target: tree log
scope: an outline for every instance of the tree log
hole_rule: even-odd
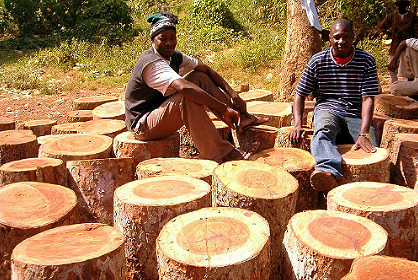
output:
[[[406,96],[397,96],[390,94],[380,94],[375,97],[375,105],[374,107],[375,113],[384,116],[391,118],[408,119],[414,119],[418,118],[418,102],[411,98]]]
[[[343,173],[343,177],[338,180],[338,184],[340,185],[353,182],[367,181],[389,183],[390,181],[390,160],[387,149],[377,148],[377,151],[373,153],[368,153],[362,149],[356,150],[352,149],[353,144],[345,144],[343,145],[338,145],[338,149],[343,159],[342,167]]]
[[[306,280],[313,279],[339,279],[348,273],[353,260],[358,257],[374,255],[382,251],[385,246],[387,239],[387,233],[381,226],[368,219],[351,214],[336,211],[314,210],[298,213],[291,218],[286,230],[283,243],[287,252],[285,268],[282,279],[302,279]]]
[[[59,159],[47,158],[29,158],[10,162],[0,166],[0,187],[11,183],[27,181],[31,181],[42,182],[67,186],[67,174],[65,165],[63,161]]]
[[[210,184],[212,183],[212,174],[218,163],[214,161],[202,159],[194,159],[172,158],[153,158],[141,162],[137,165],[136,170],[136,175],[137,179],[142,179],[154,177],[158,176],[177,175],[183,175],[192,177],[198,179],[200,179]]]
[[[273,102],[274,100],[274,98],[272,92],[267,90],[259,89],[254,89],[256,90],[251,90],[244,92],[240,93],[239,95],[245,102],[258,101],[262,101]]]
[[[37,141],[39,145],[41,145],[46,143],[51,140],[56,139],[64,135],[68,135],[66,134],[58,134],[54,135],[46,135],[37,137]]]
[[[249,126],[243,129],[242,133],[237,133],[237,137],[240,148],[244,151],[247,151],[251,149],[254,141],[259,141],[260,145],[257,149],[252,152],[257,153],[263,150],[273,148],[278,131],[278,129],[274,127],[265,125],[258,125],[256,126]]]
[[[392,118],[375,114],[373,116],[373,120],[372,120],[376,133],[377,142],[378,146],[380,146],[384,129],[384,125],[386,121],[392,119]]]
[[[78,122],[83,122],[92,120],[93,118],[92,110],[73,110],[75,111],[70,111],[67,115],[67,120],[69,123]]]
[[[0,115],[0,131],[10,130],[14,130],[16,129],[16,125],[14,120],[6,117],[1,117]]]
[[[267,118],[270,120],[263,124],[279,128],[285,126],[290,126],[293,117],[292,112],[292,107],[291,103],[283,102],[273,102],[257,101],[247,102],[247,109],[249,113],[261,117]]]
[[[304,109],[302,119],[302,124],[305,126],[307,126],[309,120],[309,123],[313,123],[312,122],[313,111],[315,107],[316,101],[310,100],[305,100]],[[311,125],[308,127],[312,127]],[[310,118],[310,120],[307,119]],[[292,105],[293,107],[293,104]]]
[[[93,120],[81,123],[79,128],[78,133],[84,134],[105,135],[114,138],[119,134],[128,130],[126,126],[125,121],[112,119],[96,119],[98,120]]]
[[[78,216],[76,210],[76,205],[77,201],[74,192],[67,188],[53,184],[37,182],[19,182],[6,185],[0,188],[0,270],[0,279],[10,279],[11,268],[10,265],[10,258],[13,248],[22,241],[29,237],[48,229],[66,224],[78,222]]]
[[[93,119],[110,119],[125,120],[125,101],[115,101],[111,102],[108,102],[96,107],[92,111]]]
[[[38,153],[39,146],[35,136],[31,130],[7,130],[3,131],[0,131],[0,165],[8,162],[22,159],[36,157]]]
[[[259,214],[267,220],[270,226],[271,238],[271,273],[270,279],[279,279],[279,272],[283,254],[281,245],[286,225],[291,217],[295,214],[296,202],[298,195],[298,181],[289,173],[267,164],[251,161],[230,161],[220,165],[215,168],[213,176],[212,193],[212,206],[217,206],[236,207],[250,210]]]
[[[401,143],[397,160],[394,170],[392,178],[393,183],[406,186],[414,189],[418,191],[418,141],[406,141]]]
[[[72,134],[78,134],[81,126],[84,122],[73,122],[71,123],[65,123],[54,125],[51,130],[51,134],[53,135]]]
[[[250,160],[265,163],[279,168],[288,172],[296,178],[299,182],[298,195],[296,206],[296,212],[307,210],[317,209],[319,200],[319,192],[312,188],[310,182],[310,176],[313,171],[316,164],[315,160],[309,152],[295,148],[272,148],[253,155],[249,158]]]
[[[350,273],[340,279],[343,280],[358,280],[362,279],[373,280],[394,279],[405,280],[414,280],[418,279],[418,262],[410,261],[401,258],[397,258],[385,256],[379,256],[375,255],[377,256],[364,257],[356,259],[351,266]]]
[[[372,220],[383,227],[388,232],[388,241],[384,253],[390,256],[407,258],[411,260],[416,260],[418,256],[418,192],[408,188],[386,183],[364,182],[355,182],[357,183],[346,184],[332,190],[328,193],[327,204],[328,210],[338,211],[358,215]]]
[[[418,134],[418,121],[412,120],[393,119],[391,120],[387,120],[384,125],[384,128],[380,147],[387,149],[389,153],[390,159],[394,158],[394,154],[393,147],[394,143],[395,135],[399,133],[405,133]]]
[[[98,106],[105,103],[119,100],[116,96],[88,96],[86,97],[81,97],[74,100],[73,101],[73,109],[76,110],[92,110]]]
[[[53,139],[42,145],[39,150],[39,157],[59,158],[65,162],[71,160],[97,159],[100,158],[109,158],[111,153],[112,143],[112,138],[102,135],[97,135],[79,134],[75,135],[72,134],[68,135],[64,135],[59,138]]]
[[[101,159],[70,161],[67,162],[68,176],[68,186],[76,193],[78,200],[78,204],[81,222],[96,222],[113,225],[113,194],[116,188],[134,180],[134,165],[133,158],[107,158]]]
[[[124,240],[123,235],[112,227],[102,224],[76,224],[56,228],[45,231],[29,238],[18,244],[13,251],[12,260],[12,271],[13,279],[20,280],[47,279],[104,279],[125,280]]]
[[[397,133],[399,134],[395,134],[394,137],[392,147],[392,154],[390,155],[392,164],[395,165],[398,159],[400,148],[403,142],[418,142],[418,134],[406,133]]]
[[[57,124],[57,120],[42,119],[40,120],[34,120],[28,121],[23,124],[23,128],[26,129],[31,130],[37,137],[46,135],[50,135],[52,127]]]
[[[290,131],[295,127],[291,126],[285,126],[287,127],[282,127],[278,129],[277,138],[276,136],[274,148],[297,148],[305,150],[309,152],[310,150],[310,145],[313,134],[313,130],[307,127],[302,127],[306,130],[304,136],[299,144],[295,145],[292,144],[289,137]]]
[[[180,135],[180,148],[179,153],[180,157],[187,158],[198,158],[200,154],[200,153],[194,143],[186,126],[181,127],[178,131]],[[222,121],[213,120],[213,122],[218,133],[221,137],[221,138],[225,140],[229,140],[231,136],[231,129]]]
[[[126,248],[125,255],[127,259],[127,271],[128,279],[158,279],[157,261],[155,247],[156,240],[161,229],[169,220],[181,214],[196,210],[201,208],[210,206],[210,187],[207,183],[197,179],[186,176],[163,176],[139,180],[128,183],[115,190],[114,197],[114,226],[123,233],[126,239]]]
[[[159,157],[178,157],[179,155],[180,138],[177,132],[165,138],[157,140],[151,141],[142,141],[135,139],[133,133],[128,131],[120,134],[115,137],[113,145],[113,152],[117,158],[126,157],[133,157],[135,166],[140,162],[147,159]]]
[[[245,209],[226,207],[215,207],[202,209],[179,216],[167,223],[162,230],[157,240],[157,252],[159,279],[164,280],[208,279],[212,280],[223,279],[246,280],[251,279],[264,280],[269,279],[270,265],[270,235],[268,222],[257,213]]]

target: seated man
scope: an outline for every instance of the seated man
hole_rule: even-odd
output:
[[[337,144],[354,143],[353,149],[361,148],[368,152],[375,152],[376,139],[374,130],[371,126],[374,103],[374,96],[378,94],[378,88],[376,64],[372,55],[353,46],[354,35],[352,22],[344,17],[334,21],[330,29],[330,47],[314,55],[308,63],[297,87],[294,102],[294,128],[290,134],[291,141],[296,145],[304,135],[304,131],[302,127],[302,119],[305,98],[312,93],[316,100],[314,112],[314,123],[315,129],[311,144],[311,151],[316,161],[315,171],[311,174],[311,184],[316,190],[327,191],[337,186],[336,179],[342,177],[342,157],[338,151]]]
[[[249,114],[246,109],[246,104],[219,74],[205,64],[175,49],[177,42],[176,31],[177,17],[169,13],[150,15],[146,21],[151,22],[150,36],[153,46],[141,55],[136,65],[127,87],[125,102],[127,127],[140,140],[153,140],[163,138],[175,132],[185,124],[189,131],[192,139],[203,158],[221,162],[237,159],[243,159],[243,154],[230,143],[221,138],[205,110],[204,105],[210,109],[230,127],[239,130],[243,127],[263,121]],[[190,72],[185,79],[181,76]]]
[[[389,64],[388,69],[394,72],[398,68],[398,76],[403,77],[407,79],[406,81],[397,80],[390,84],[390,91],[392,94],[399,95],[409,96],[413,98],[417,98],[418,92],[418,38],[411,38],[401,42],[398,47],[392,59]]]

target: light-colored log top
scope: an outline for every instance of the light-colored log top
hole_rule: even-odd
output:
[[[266,199],[275,199],[285,197],[297,190],[298,186],[298,181],[290,174],[275,167],[262,163],[250,161],[230,161],[217,166],[214,171],[214,176],[221,180],[223,185],[235,192],[248,196]]]
[[[308,152],[304,150],[295,148],[272,148],[260,152],[251,156],[250,160],[264,163],[268,164],[272,166],[276,166],[280,168],[289,172],[304,170],[308,170],[313,169],[316,163],[312,155]]]
[[[248,102],[247,107],[249,113],[256,114],[266,114],[266,113],[274,115],[287,115],[292,113],[292,107],[291,103],[285,102],[278,102],[256,101],[250,101],[252,102]]]
[[[26,263],[38,265],[60,265],[81,262],[99,257],[113,251],[121,246],[124,241],[122,233],[110,226],[102,224],[78,224],[59,227],[45,231],[29,238],[18,244],[13,251],[12,259]]]
[[[110,148],[112,144],[112,138],[102,135],[76,134],[77,135],[71,134],[67,135],[64,135],[58,138],[49,141],[41,146],[40,150],[46,151],[50,154],[59,156],[63,155],[78,156],[85,156],[93,155],[96,153],[102,152]]]
[[[126,203],[137,205],[155,206],[164,205],[174,205],[191,201],[204,196],[207,195],[210,190],[210,185],[204,181],[187,176],[178,175],[174,176],[165,176],[149,178],[138,180],[125,184],[117,189],[116,188],[115,195],[120,200]]]
[[[7,226],[21,228],[37,228],[54,222],[66,215],[70,211],[75,207],[77,200],[75,193],[69,189],[58,185],[38,182],[19,182],[10,184],[0,188],[0,223]]]
[[[6,130],[4,131],[0,131],[0,145],[6,145],[8,144],[13,145],[17,145],[27,143],[36,140],[36,137],[31,130]]]
[[[362,165],[374,163],[379,162],[385,160],[389,156],[387,150],[382,148],[377,148],[376,152],[372,153],[367,152],[362,149],[354,150],[352,144],[346,144],[342,145],[338,145],[338,150],[342,156],[345,163],[351,165]]]
[[[2,170],[10,172],[19,172],[35,170],[38,168],[41,168],[49,166],[58,166],[62,164],[62,160],[53,158],[26,158],[28,159],[24,159],[10,162],[6,163],[1,166],[0,165],[0,170]]]
[[[222,267],[235,264],[246,261],[258,255],[268,241],[270,233],[267,221],[258,214],[251,211],[238,208],[226,207],[205,208],[176,217],[166,224],[160,233],[157,241],[160,248],[164,255],[180,263],[201,267]]]
[[[400,186],[394,184],[373,182],[355,182],[340,186],[332,190],[328,194],[328,200],[336,201],[341,205],[354,209],[362,211],[399,211],[399,210],[412,208],[418,205],[418,193],[412,189]]]
[[[245,92],[241,92],[239,95],[243,100],[247,102],[261,99],[265,101],[273,101],[273,95],[271,91],[260,89],[256,89],[254,90],[250,90]]]
[[[164,175],[183,175],[190,176],[196,178],[203,178],[211,175],[216,166],[218,166],[218,163],[214,161],[201,159],[168,158],[151,158],[153,159],[146,160],[139,163],[136,169],[137,174],[140,173],[151,176]]]
[[[381,251],[385,246],[387,239],[387,233],[381,226],[368,219],[350,214],[335,211],[315,210],[298,213],[291,218],[289,225],[297,238],[306,246],[324,256],[336,259],[354,259],[358,257],[372,255]]]
[[[112,102],[108,102],[101,105],[100,105],[92,110],[92,115],[95,117],[104,119],[113,118],[119,118],[124,116],[125,114],[125,101],[114,101]]]

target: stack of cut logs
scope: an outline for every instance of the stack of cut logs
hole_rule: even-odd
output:
[[[418,279],[418,102],[412,99],[385,94],[376,97],[374,123],[380,145],[374,154],[352,149],[350,144],[338,146],[343,159],[343,177],[336,188],[326,193],[315,191],[308,180],[316,163],[310,152],[310,143],[314,129],[312,118],[314,101],[306,101],[304,119],[306,133],[302,142],[295,148],[289,140],[293,116],[291,103],[273,101],[273,94],[265,90],[249,90],[248,85],[240,95],[246,101],[249,113],[269,119],[266,124],[244,128],[242,133],[233,132],[208,111],[222,138],[232,142],[243,150],[251,150],[255,142],[261,143],[248,161],[233,161],[222,163],[199,159],[199,153],[185,127],[165,138],[152,141],[139,141],[125,128],[124,102],[114,95],[82,97],[73,101],[73,110],[68,114],[66,123],[58,123],[54,120],[28,120],[21,125],[6,117],[0,118],[0,279],[152,279],[178,280],[203,279],[260,280],[296,279]]]

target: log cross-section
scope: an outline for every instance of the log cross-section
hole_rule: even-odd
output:
[[[17,245],[13,251],[12,258],[12,271],[13,279],[25,280],[42,279],[102,279],[125,280],[124,238],[122,234],[114,228],[107,225],[95,223],[88,224],[78,224],[59,227],[42,232],[25,240]]]
[[[250,279],[265,280],[269,279],[270,265],[270,236],[268,222],[257,213],[244,209],[228,207],[215,207],[211,208],[205,208],[176,217],[166,224],[158,237],[157,246],[159,280],[217,279],[246,280]]]
[[[0,131],[0,165],[8,162],[22,159],[36,157],[38,153],[39,146],[36,137],[31,130],[7,130],[3,131]]]
[[[210,185],[201,180],[186,176],[166,176],[156,177],[133,181],[122,186],[117,189],[114,194],[114,226],[124,234],[126,241],[127,279],[158,279],[157,262],[155,248],[156,239],[162,227],[171,219],[181,214],[196,210],[201,208],[210,206]]]
[[[292,107],[291,103],[283,102],[276,102],[256,101],[252,101],[247,103],[247,109],[249,113],[261,117],[268,118],[268,122],[265,123],[265,125],[269,125],[278,128],[291,125],[291,121],[293,116],[292,111]]]

